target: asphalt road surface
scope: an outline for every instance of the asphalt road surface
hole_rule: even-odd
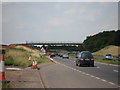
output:
[[[95,67],[79,67],[75,65],[75,59],[63,59],[59,57],[54,57],[53,60],[58,64],[51,65],[46,68],[42,69],[41,70],[41,71],[44,75],[43,74],[44,78],[43,76],[44,80],[48,83],[46,83],[48,88],[117,88],[119,87],[118,82],[118,66],[114,65],[112,65],[101,63],[95,63]]]

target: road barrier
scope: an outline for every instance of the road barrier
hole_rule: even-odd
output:
[[[5,62],[4,58],[5,50],[0,50],[1,59],[0,62],[0,81],[5,81],[5,65],[4,60]]]

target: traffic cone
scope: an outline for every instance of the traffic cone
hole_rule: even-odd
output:
[[[37,60],[34,59],[32,60],[33,62],[31,67],[33,68],[37,68]]]
[[[33,62],[31,67],[34,68],[35,68],[35,63],[33,59],[32,62]]]
[[[37,68],[37,60],[35,60],[35,68]]]
[[[1,55],[0,68],[0,81],[5,81],[5,71],[4,58],[4,54]]]

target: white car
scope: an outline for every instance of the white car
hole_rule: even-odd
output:
[[[105,57],[106,59],[110,59],[114,57],[110,54],[106,54]]]
[[[67,54],[63,54],[62,58],[64,59],[65,58],[69,59],[69,55]]]

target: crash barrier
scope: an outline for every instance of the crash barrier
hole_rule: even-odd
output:
[[[32,61],[32,65],[31,68],[37,68],[37,60],[35,59],[31,59],[31,57],[29,57],[29,61]]]
[[[0,50],[1,59],[0,62],[0,81],[5,81],[5,65],[4,60],[5,62],[4,58],[5,50]]]

